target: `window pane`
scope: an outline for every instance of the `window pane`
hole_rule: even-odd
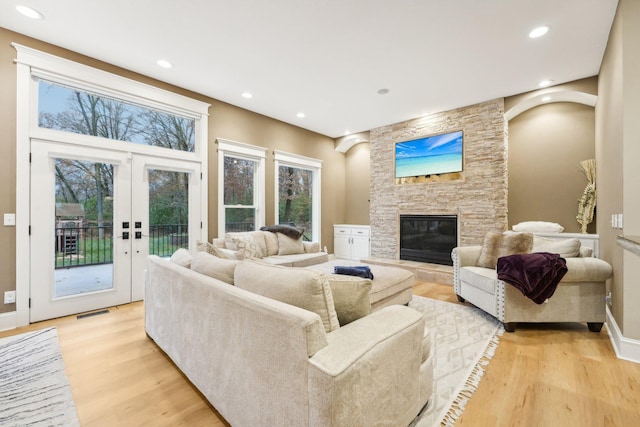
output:
[[[305,240],[310,240],[312,229],[312,193],[313,171],[289,166],[279,166],[279,222],[282,224],[287,224],[306,229],[303,238]]]
[[[255,228],[255,209],[251,208],[225,208],[225,232],[253,231]]]
[[[254,206],[254,177],[256,166],[255,161],[225,156],[224,159],[224,205],[245,205]]]
[[[149,254],[161,256],[169,256],[179,248],[189,248],[188,223],[189,173],[158,170],[149,170]]]
[[[177,116],[77,89],[71,88],[40,80],[39,84],[38,117],[39,127],[147,145],[183,151],[194,152],[195,142],[195,120]]]

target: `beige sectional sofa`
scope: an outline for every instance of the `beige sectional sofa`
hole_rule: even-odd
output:
[[[226,255],[237,258],[256,258],[275,265],[302,267],[322,263],[328,261],[328,254],[321,251],[319,243],[308,242],[297,239],[293,239],[281,233],[276,233],[269,231],[252,231],[250,232],[234,232],[226,233],[224,237],[212,239],[212,245],[223,251],[215,255],[222,256]]]
[[[230,424],[237,426],[364,426],[377,425],[400,426],[409,424],[425,405],[432,394],[433,368],[431,340],[420,312],[401,305],[388,306],[362,317],[355,316],[345,325],[339,325],[337,310],[354,310],[358,297],[350,304],[340,304],[339,300],[351,294],[332,293],[328,275],[308,269],[273,266],[258,260],[230,261],[203,253],[194,255],[190,263],[200,271],[224,270],[220,277],[233,280],[234,285],[155,256],[149,256],[145,290],[145,331]],[[210,262],[221,266],[216,268],[204,267]]]

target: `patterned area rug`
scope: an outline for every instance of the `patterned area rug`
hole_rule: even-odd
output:
[[[65,372],[56,329],[51,328],[0,339],[0,426],[80,426],[70,387]]]
[[[409,306],[424,313],[427,328],[431,331],[435,352],[434,367],[434,392],[426,408],[412,423],[411,427],[453,426],[462,413],[467,402],[477,387],[486,367],[497,348],[499,336],[504,332],[501,322],[477,308],[440,301],[417,296],[413,296]]]

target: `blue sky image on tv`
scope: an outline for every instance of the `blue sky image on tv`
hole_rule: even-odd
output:
[[[397,143],[395,147],[395,174],[396,178],[439,174],[457,172],[461,172],[463,167],[463,131],[454,132],[430,136],[408,141]]]

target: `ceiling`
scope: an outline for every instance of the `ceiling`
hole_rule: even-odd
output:
[[[16,0],[44,14],[44,20],[32,20],[15,12],[16,1],[0,1],[0,26],[175,85],[334,138],[433,113],[537,89],[538,82],[547,78],[558,84],[598,74],[618,0],[267,0],[145,0]],[[549,32],[539,39],[529,39],[528,32],[540,25],[550,26]],[[159,59],[169,60],[174,66],[167,70],[156,65]],[[251,99],[242,98],[243,91],[253,94]],[[388,94],[378,94],[379,89],[388,89]]]

